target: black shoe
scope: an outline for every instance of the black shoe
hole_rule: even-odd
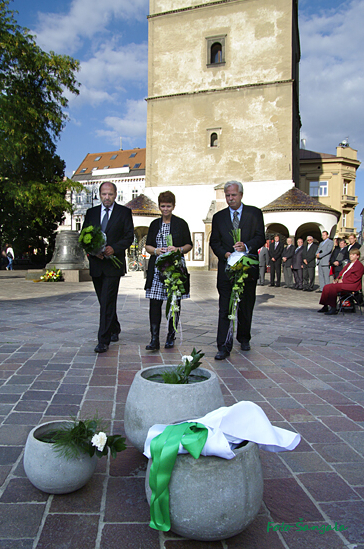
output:
[[[280,287],[280,284],[275,284],[276,287]]]
[[[241,344],[241,350],[244,351],[249,351],[251,349],[249,341],[243,341]]]
[[[230,352],[225,349],[222,349],[218,351],[218,353],[214,356],[215,360],[223,360],[230,356]]]
[[[329,311],[327,310],[329,310],[327,305],[324,305],[321,309],[316,312],[321,313],[325,313]]]
[[[274,287],[276,285],[272,284],[269,284],[270,287]]]
[[[337,315],[338,313],[338,312],[335,307],[330,307],[330,308],[326,313],[325,311],[325,315]]]
[[[175,347],[174,346],[174,341],[175,337],[174,334],[170,336],[170,334],[168,334],[165,344],[165,348],[167,349]]]
[[[150,328],[151,334],[151,339],[150,343],[146,346],[146,350],[159,350],[160,348],[159,333],[160,329],[160,325],[159,323],[157,324],[151,324]]]
[[[95,347],[94,352],[97,353],[103,353],[107,351],[109,347],[107,344],[100,343]]]
[[[119,339],[119,335],[115,333],[116,334],[111,334],[110,341],[113,342],[117,342]]]

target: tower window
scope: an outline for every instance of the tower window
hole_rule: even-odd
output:
[[[218,138],[217,133],[213,132],[210,137],[210,146],[212,147],[216,147],[218,144]]]
[[[218,36],[206,38],[207,52],[207,66],[212,66],[221,65],[225,63],[225,47],[226,35],[221,35],[223,36]]]
[[[222,61],[222,47],[220,43],[217,42],[213,44],[211,48],[211,63],[214,64],[221,63]]]

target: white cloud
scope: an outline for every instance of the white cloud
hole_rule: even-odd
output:
[[[113,41],[102,45],[92,58],[81,63],[81,69],[79,74],[80,82],[86,86],[99,89],[111,86],[115,86],[123,88],[125,81],[132,81],[145,83],[147,78],[147,68],[148,59],[147,44],[129,44],[123,47],[115,48]]]
[[[106,117],[104,121],[107,129],[98,130],[96,133],[99,137],[105,137],[116,146],[119,144],[119,138],[121,137],[129,143],[132,144],[136,138],[144,138],[146,134],[146,116],[147,106],[146,101],[142,100],[137,101],[133,100],[127,100],[127,112],[123,118],[112,116]]]
[[[307,139],[307,148],[315,151],[334,153],[339,142],[347,136],[350,136],[350,144],[364,154],[364,137],[363,133],[364,121],[364,60],[363,56],[364,42],[363,26],[364,22],[364,0],[354,0],[350,3],[344,5],[338,10],[331,10],[309,17],[301,16],[300,21],[302,60],[300,70],[300,107],[302,122],[302,136]]]
[[[112,19],[113,18],[125,21],[136,20],[143,21],[148,13],[148,0],[73,0],[69,12],[65,14],[43,13],[39,13],[37,26],[34,30],[37,36],[37,43],[44,49],[49,50],[53,50],[59,53],[63,53],[74,54],[82,45],[85,39],[91,39],[96,35],[104,32]]]

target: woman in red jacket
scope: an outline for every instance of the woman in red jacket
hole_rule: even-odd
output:
[[[324,306],[318,312],[323,312],[328,315],[332,315],[337,314],[336,306],[337,294],[343,291],[358,291],[362,289],[362,277],[364,273],[364,267],[360,261],[360,250],[352,248],[349,253],[350,263],[348,263],[333,282],[324,286],[321,296],[320,303]]]

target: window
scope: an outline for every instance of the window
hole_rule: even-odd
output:
[[[343,195],[347,195],[348,193],[349,185],[349,181],[345,180],[344,179],[343,188]]]
[[[76,221],[76,231],[80,231],[81,229],[81,222],[79,218],[77,218]]]
[[[217,133],[213,132],[210,137],[210,146],[213,147],[217,147],[218,143],[218,138]]]
[[[129,167],[129,164],[124,164],[123,167]]]
[[[328,182],[326,181],[312,181],[314,182],[310,182],[310,191],[309,193],[311,197],[319,197],[328,196]]]
[[[92,192],[87,191],[86,194],[86,203],[90,204],[91,203],[92,205]]]
[[[123,200],[123,191],[119,191],[118,193],[117,200],[118,202],[122,202]]]
[[[133,199],[138,197],[138,190],[134,189],[132,192],[132,197]]]
[[[111,156],[110,159],[113,160],[117,158],[117,154],[115,154]]]
[[[97,156],[97,158],[96,156],[94,160],[95,162],[100,160],[101,158],[101,156]]]
[[[136,169],[140,167],[141,165],[141,163],[136,163],[138,164],[135,164],[133,168]]]
[[[85,173],[87,168],[82,168],[80,172],[81,173]]]
[[[211,48],[211,63],[214,64],[221,63],[222,61],[222,47],[220,43],[218,42],[217,42],[213,44]]]
[[[107,165],[102,168],[105,169],[111,168],[109,167],[111,166]]]
[[[92,172],[99,170],[97,169],[99,168],[96,167],[92,168]]]
[[[137,153],[130,153],[132,154],[128,157],[131,158],[135,157]]]
[[[346,228],[347,219],[347,215],[348,214],[344,213],[342,215],[342,227],[345,228]]]
[[[212,66],[221,65],[225,63],[225,45],[226,35],[217,36],[206,38],[207,50],[207,66]]]
[[[82,194],[80,193],[79,192],[76,196],[76,204],[82,204]]]

